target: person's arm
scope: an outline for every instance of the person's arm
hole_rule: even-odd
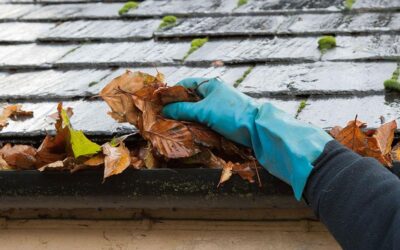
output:
[[[399,218],[400,208],[400,182],[398,178],[374,159],[362,157],[341,145],[321,129],[309,124],[300,121],[287,114],[268,103],[258,105],[249,97],[241,93],[217,79],[190,78],[178,83],[186,87],[194,89],[204,98],[200,101],[193,103],[180,102],[167,105],[163,111],[164,115],[173,119],[194,121],[202,123],[235,142],[252,148],[258,161],[268,172],[289,184],[293,189],[295,197],[299,199],[304,196],[313,209],[315,213],[331,232],[344,249],[400,249],[397,242],[400,237],[400,222]]]
[[[326,145],[322,154],[314,163],[314,168],[309,178],[305,189],[304,196],[321,222],[325,224],[329,230],[344,249],[400,249],[400,179],[374,159],[360,156],[335,141],[331,141]]]

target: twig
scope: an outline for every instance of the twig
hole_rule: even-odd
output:
[[[356,128],[354,128],[352,142],[352,148],[350,149],[354,150],[355,142],[355,138]],[[355,122],[357,122],[358,114],[356,114],[354,122],[355,127],[357,127],[357,123]]]
[[[257,165],[255,160],[253,160],[253,163],[255,168],[258,181],[260,189],[262,186],[261,179],[260,178]]]

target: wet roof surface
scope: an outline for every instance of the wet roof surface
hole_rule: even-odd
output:
[[[343,125],[357,115],[372,127],[378,126],[382,120],[400,119],[400,95],[385,92],[383,82],[390,78],[400,59],[400,0],[356,0],[350,11],[346,10],[342,0],[266,0],[262,1],[252,0],[238,7],[237,0],[147,0],[139,3],[139,7],[121,16],[117,13],[125,2],[114,1],[66,0],[0,0],[0,106],[15,102],[25,102],[25,109],[34,110],[35,118],[21,122],[11,121],[0,135],[14,135],[25,136],[42,134],[52,129],[46,116],[54,112],[58,101],[63,101],[76,109],[72,121],[75,127],[92,134],[109,135],[115,132],[128,132],[135,129],[128,124],[118,124],[107,115],[108,107],[102,101],[90,99],[114,77],[122,73],[126,68],[155,73],[157,68],[167,76],[167,81],[171,84],[189,76],[210,77],[219,77],[243,92],[259,99],[259,102],[270,101],[295,116],[301,101],[305,99],[308,105],[296,116],[300,119],[327,128],[337,125]],[[338,47],[323,54],[317,48],[317,39],[326,34],[336,35]],[[184,60],[192,38],[210,37],[207,43]],[[176,26],[164,29],[157,29],[164,15],[174,15],[178,18]],[[214,61],[222,61],[224,66],[212,67]]]

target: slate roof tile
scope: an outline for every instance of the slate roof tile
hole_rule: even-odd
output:
[[[153,35],[153,31],[156,30],[160,22],[159,20],[151,19],[150,20],[130,21],[111,20],[85,21],[69,21],[56,26],[46,33],[42,34],[38,37],[42,41],[88,41],[92,40],[111,41],[123,41],[134,40],[151,39]]]
[[[0,7],[0,20],[14,20],[19,18],[26,14],[39,8],[39,6],[31,5],[18,5],[6,4],[2,4]]]
[[[0,43],[11,43],[9,44],[18,43],[24,43],[35,42],[39,35],[50,30],[55,25],[51,23],[34,23],[12,22],[5,22],[0,24]]]
[[[122,16],[117,13],[125,1],[79,0],[0,0],[0,100],[4,103],[22,101],[27,109],[35,110],[35,118],[21,122],[12,122],[0,135],[30,136],[53,129],[47,122],[46,116],[54,112],[58,100],[76,108],[73,122],[76,127],[97,135],[133,131],[133,127],[126,124],[118,124],[106,115],[108,108],[103,102],[89,98],[94,95],[114,77],[120,74],[127,68],[154,73],[157,69],[166,74],[168,83],[173,84],[188,76],[219,77],[262,102],[269,101],[298,118],[325,128],[336,125],[343,125],[357,114],[372,127],[379,126],[382,115],[386,120],[399,118],[399,95],[384,90],[383,81],[389,78],[398,65],[400,46],[400,0],[357,0],[351,10],[345,10],[342,0],[278,0],[272,1],[252,0],[238,8],[236,0],[146,0],[139,3],[139,8],[131,10]],[[326,34],[336,35],[337,47],[323,54],[317,48],[317,39]],[[160,30],[158,26],[162,17],[171,13],[179,17],[176,26]],[[190,47],[190,39],[209,36],[209,41],[183,60]],[[302,99],[307,100],[307,107],[297,115],[298,107]],[[223,67],[213,67],[212,63],[220,60]]]
[[[46,68],[50,67],[52,63],[59,59],[78,46],[74,45],[47,45],[25,44],[22,45],[6,45],[0,46],[0,68]]]
[[[96,19],[98,18],[103,19],[118,18],[118,10],[122,7],[123,3],[80,3],[78,4],[65,4],[43,5],[34,9],[27,14],[22,16],[20,19],[25,20],[34,20],[36,21],[41,20],[46,21],[53,20],[51,21],[66,20],[73,20],[85,18],[86,19]]]
[[[216,36],[220,37],[233,36],[240,36],[285,35],[297,35],[301,36],[310,35],[321,35],[329,33],[340,34],[356,34],[387,33],[396,31],[400,31],[400,13],[365,13],[355,14],[334,13],[330,14],[310,14],[288,15],[276,15],[254,16],[250,15],[242,16],[208,17],[186,18],[181,18],[177,25],[171,28],[154,32],[157,37],[180,37],[203,36]]]
[[[395,119],[399,124],[400,112],[400,105],[398,96],[370,95],[371,96],[359,97],[344,97],[322,98],[315,98],[317,99],[310,98],[307,102],[308,104],[299,115],[299,119],[303,120],[324,128],[330,128],[337,125],[341,126],[345,126],[349,120],[355,119],[357,114],[359,119],[366,122],[369,127],[375,128],[381,125],[382,120],[387,122]]]
[[[73,51],[56,62],[56,64],[63,65],[76,65],[80,66],[85,65],[100,65],[117,66],[144,65],[153,65],[174,64],[174,62],[182,59],[189,48],[189,43],[180,43],[161,42],[147,41],[145,42],[134,42],[112,43],[84,44]]]
[[[357,95],[384,94],[383,82],[390,77],[398,65],[394,62],[377,63],[375,62],[362,63],[346,62],[317,62],[315,63],[310,63],[287,65],[265,65],[256,66],[238,87],[238,89],[250,95],[258,97],[262,96],[291,95]]]
[[[232,12],[235,8],[237,4],[237,0],[206,0],[198,1],[176,0],[148,0],[140,3],[139,8],[130,10],[127,14],[129,16],[153,16],[176,15],[208,15],[206,14],[213,15],[228,14]]]

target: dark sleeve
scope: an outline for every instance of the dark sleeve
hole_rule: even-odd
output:
[[[400,249],[400,179],[374,159],[366,157],[362,157],[341,145],[336,140],[327,144],[322,154],[314,164],[314,169],[308,180],[304,195],[306,200],[312,208],[317,216],[325,225],[344,249]]]

